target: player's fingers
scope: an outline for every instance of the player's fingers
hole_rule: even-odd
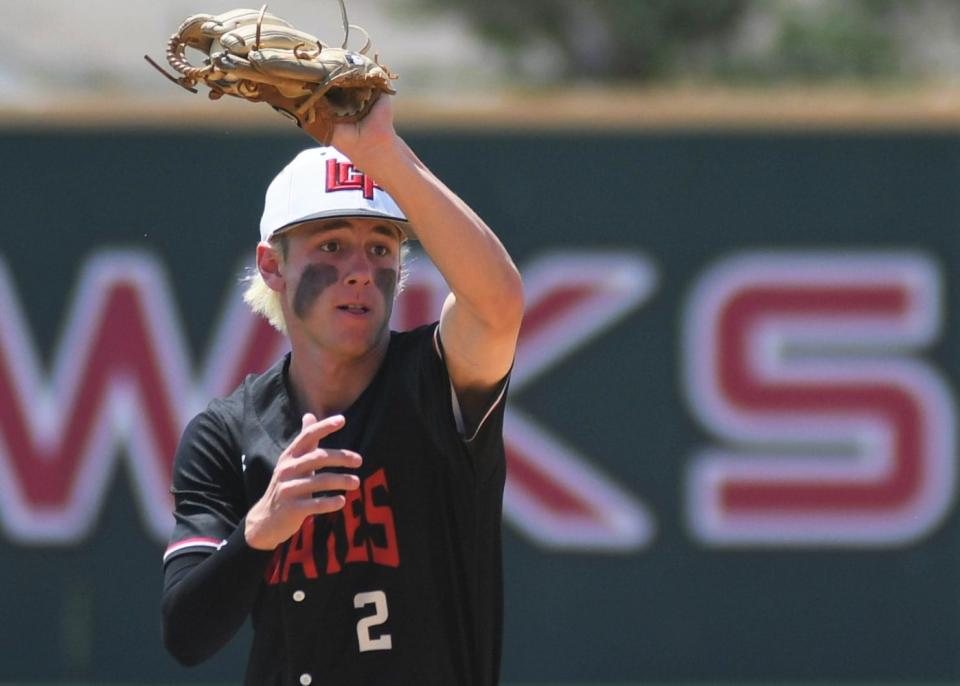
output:
[[[342,495],[325,495],[310,498],[302,501],[301,509],[305,516],[309,515],[324,514],[337,511],[343,509],[347,499]]]
[[[318,421],[312,413],[306,413],[302,420],[302,428],[299,434],[291,443],[285,452],[294,455],[299,455],[316,448],[318,441],[327,436],[344,427],[345,422],[343,415],[333,415]]]
[[[299,499],[305,496],[309,497],[315,493],[334,491],[349,491],[358,489],[360,485],[360,480],[356,475],[333,472],[323,472],[311,476],[287,481],[279,487],[283,497],[290,499]]]
[[[319,448],[299,457],[291,463],[291,472],[302,475],[315,471],[333,467],[341,467],[351,469],[356,469],[362,465],[362,456],[352,450]]]

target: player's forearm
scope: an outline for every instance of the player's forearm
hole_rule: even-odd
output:
[[[371,174],[396,200],[415,229],[422,246],[444,277],[460,305],[468,307],[476,318],[493,326],[506,322],[518,321],[522,313],[522,287],[519,272],[499,239],[481,218],[460,198],[433,174],[401,139],[397,138],[392,148],[380,152],[367,163]]]
[[[242,524],[237,533],[231,536],[223,548],[209,555],[184,555],[170,561],[164,570],[164,587],[162,599],[163,639],[168,652],[182,664],[195,665],[209,658],[231,639],[249,615],[263,578],[263,573],[273,553],[255,550],[244,545]]]

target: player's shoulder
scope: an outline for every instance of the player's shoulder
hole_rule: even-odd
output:
[[[285,396],[285,385],[283,379],[283,370],[288,362],[289,354],[263,372],[249,374],[227,395],[211,399],[204,410],[195,417],[194,421],[207,425],[215,425],[228,434],[241,434],[244,426],[254,419],[263,406],[273,403],[277,398]]]
[[[404,331],[392,331],[391,354],[403,355],[408,354],[414,354],[426,348],[434,349],[436,345],[436,333],[439,325],[437,321],[426,324]]]
[[[431,366],[436,359],[436,351],[434,334],[438,324],[434,322],[403,331],[392,331],[390,343],[385,364],[387,368],[385,376],[400,382],[405,385],[416,385],[425,369]]]

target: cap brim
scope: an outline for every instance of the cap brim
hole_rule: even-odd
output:
[[[358,208],[347,210],[329,210],[312,214],[285,225],[273,231],[271,237],[278,236],[306,223],[324,219],[359,217],[368,218],[377,218],[385,220],[396,225],[403,235],[403,241],[418,240],[411,224],[406,218],[393,216],[382,213],[363,210]]]

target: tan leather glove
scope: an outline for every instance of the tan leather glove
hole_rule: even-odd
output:
[[[209,97],[216,100],[225,94],[257,102],[266,102],[301,125],[319,123],[314,129],[323,133],[324,143],[329,145],[334,123],[358,121],[367,114],[380,95],[395,93],[389,83],[398,77],[378,61],[378,56],[368,57],[369,36],[359,51],[347,50],[346,45],[351,28],[366,32],[348,23],[343,0],[340,0],[345,35],[342,47],[330,47],[312,35],[298,30],[284,20],[266,12],[266,4],[259,10],[239,9],[217,15],[199,14],[187,18],[168,41],[166,54],[169,64],[180,76],[171,76],[147,56],[147,60],[168,78],[191,91],[201,82],[210,88]],[[202,66],[195,66],[187,60],[186,49],[191,48],[205,56]]]

